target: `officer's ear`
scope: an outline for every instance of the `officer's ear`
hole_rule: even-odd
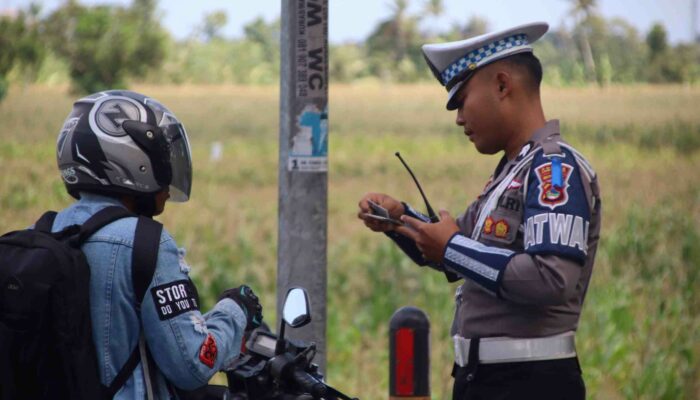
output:
[[[512,74],[505,70],[500,70],[495,75],[495,82],[497,93],[497,97],[501,100],[505,99],[512,91],[513,79]]]

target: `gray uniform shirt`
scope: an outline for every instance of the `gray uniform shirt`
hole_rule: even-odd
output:
[[[432,266],[465,280],[456,292],[456,310],[451,334],[467,338],[505,336],[510,337],[543,337],[576,329],[592,270],[600,232],[601,205],[596,175],[588,163],[575,149],[560,140],[558,120],[552,120],[533,134],[516,159],[508,160],[504,157],[481,194],[457,220],[460,231],[448,243],[443,264]],[[412,242],[397,234],[389,234],[414,261],[422,265],[426,264]],[[411,208],[407,206],[407,214],[421,217]]]

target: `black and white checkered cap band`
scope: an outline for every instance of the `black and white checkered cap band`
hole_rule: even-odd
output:
[[[448,85],[452,79],[458,76],[464,71],[468,69],[473,70],[482,65],[492,60],[506,51],[511,52],[518,50],[531,49],[528,40],[527,35],[523,34],[517,34],[496,41],[472,51],[463,57],[449,65],[441,74],[442,82],[444,86]]]

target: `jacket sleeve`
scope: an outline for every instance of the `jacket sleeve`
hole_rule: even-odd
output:
[[[422,267],[427,266],[444,273],[448,282],[453,282],[462,278],[449,271],[446,271],[442,264],[431,262],[425,259],[413,240],[405,236],[393,231],[390,231],[385,233],[413,262]],[[425,222],[430,222],[430,218],[414,209],[406,203],[403,203],[405,211],[404,214],[421,220]]]
[[[581,272],[581,265],[573,260],[553,255],[532,255],[525,253],[520,253],[512,258],[505,271],[501,285],[499,295],[503,298],[517,303],[539,305],[554,305],[563,304],[576,293],[577,287]]]
[[[390,231],[385,233],[413,262],[420,266],[426,266],[430,264],[424,258],[413,240],[394,231]],[[424,222],[430,222],[430,218],[414,209],[408,203],[402,203],[404,206],[404,214],[420,220]]]
[[[493,294],[511,301],[527,304],[563,304],[575,293],[582,267],[587,255],[587,242],[590,213],[577,164],[571,153],[566,152],[561,165],[562,187],[552,187],[552,162],[540,152],[534,159],[528,178],[523,221],[524,243],[523,250],[515,251],[493,246],[488,246],[459,234],[452,237],[445,249],[444,264],[447,269],[474,281]]]
[[[189,268],[184,260],[184,251],[179,251],[170,235],[164,231],[159,251],[157,264],[153,279],[142,302],[141,316],[147,344],[159,369],[169,381],[182,389],[189,390],[205,385],[214,374],[231,363],[238,356],[246,323],[246,318],[242,310],[233,300],[227,299],[220,301],[206,314],[201,314],[199,301],[194,285],[188,276]]]

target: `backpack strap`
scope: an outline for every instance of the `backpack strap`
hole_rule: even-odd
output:
[[[140,312],[140,307],[148,287],[152,280],[155,271],[163,226],[158,222],[143,216],[139,216],[136,230],[134,238],[134,245],[132,255],[132,278],[137,308]]]
[[[53,211],[46,211],[36,222],[34,228],[36,230],[49,233],[52,231],[53,224],[57,214],[57,212]]]
[[[139,216],[134,237],[132,253],[132,282],[135,294],[136,308],[140,314],[141,304],[145,296],[147,289],[151,282],[155,271],[162,230],[162,224],[149,218],[143,216]],[[110,385],[106,387],[104,393],[105,397],[111,399],[128,380],[142,359],[141,354],[142,350],[140,345],[137,345],[130,355],[127,361],[118,373]],[[150,380],[154,381],[153,377],[145,377]]]
[[[108,399],[112,399],[116,394],[124,385],[130,377],[140,362],[140,356],[139,347],[138,344],[136,348],[131,354],[124,365],[108,387],[103,386],[103,398]]]

